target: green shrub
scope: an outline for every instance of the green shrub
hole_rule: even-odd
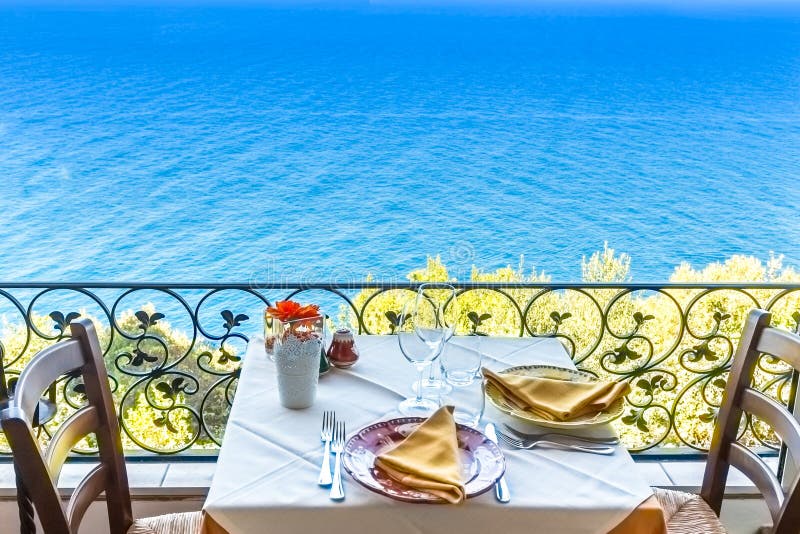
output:
[[[543,287],[505,290],[475,289],[459,294],[460,317],[455,318],[458,335],[476,334],[502,336],[532,335],[557,337],[579,367],[605,379],[628,380],[633,388],[624,416],[614,423],[625,443],[634,450],[655,446],[707,448],[727,375],[728,363],[738,342],[741,326],[746,313],[755,306],[769,306],[774,315],[773,324],[795,330],[800,322],[800,291],[783,292],[779,289],[748,289],[746,293],[731,289],[672,289],[640,291],[595,288],[552,290]],[[781,257],[771,256],[766,263],[752,257],[734,256],[721,263],[714,263],[698,271],[685,263],[676,268],[669,282],[701,284],[721,282],[756,283],[792,284],[800,282],[800,273],[783,266]],[[361,291],[354,299],[368,333],[385,334],[393,332],[392,317],[396,317],[411,293],[407,290],[380,291],[372,289]],[[630,282],[630,257],[607,247],[582,261],[583,282],[617,284]],[[755,374],[755,385],[786,402],[788,398],[789,367],[766,357]],[[551,278],[533,269],[526,273],[522,260],[516,269],[509,266],[489,273],[473,267],[470,282],[495,282],[548,283]],[[408,274],[409,281],[454,282],[439,257],[428,258],[426,267]],[[742,438],[750,445],[777,446],[777,438],[761,423],[755,422]],[[356,313],[342,308],[342,318],[357,326]]]
[[[765,262],[750,256],[737,256],[696,270],[686,262],[675,268],[669,282],[700,285],[721,282],[737,282],[742,289],[667,288],[660,290],[635,291],[622,288],[548,288],[550,277],[534,268],[526,269],[522,258],[516,267],[508,266],[488,272],[473,266],[469,281],[525,283],[533,287],[502,289],[469,289],[458,293],[460,313],[448,319],[456,323],[458,335],[523,336],[553,336],[560,340],[578,367],[603,378],[629,381],[632,386],[624,416],[614,423],[625,443],[634,450],[655,446],[707,448],[730,364],[745,314],[755,305],[772,310],[774,325],[795,330],[800,322],[800,290],[781,290],[782,285],[800,283],[800,273],[782,265],[782,257],[772,256]],[[192,339],[174,327],[151,305],[118,314],[115,329],[96,321],[122,423],[125,449],[175,453],[187,449],[214,449],[221,441],[242,358],[225,340]],[[30,334],[26,325],[4,321],[0,328],[0,352],[9,364],[12,379],[34,354],[61,337],[71,316],[53,312],[49,316],[33,315],[30,319],[37,330],[52,339]],[[361,313],[363,329],[372,334],[391,334],[404,302],[415,293],[402,289],[386,290],[362,289],[352,300]],[[606,246],[581,262],[584,283],[629,284],[631,258]],[[764,357],[756,372],[755,385],[784,402],[788,401],[790,369],[779,361]],[[67,377],[58,383],[59,414],[41,433],[42,441],[84,401],[80,381]],[[455,281],[439,257],[430,257],[423,268],[408,273],[409,281]],[[759,421],[743,426],[743,440],[751,445],[778,445],[775,435]],[[338,322],[359,328],[358,317],[349,307],[341,307]],[[226,311],[221,313],[229,335],[241,317]],[[79,445],[78,452],[93,452],[94,444],[90,438]],[[775,288],[747,289],[748,283],[775,283]],[[8,448],[0,433],[0,452]]]

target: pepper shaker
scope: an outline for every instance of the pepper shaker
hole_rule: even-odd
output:
[[[334,332],[332,342],[328,350],[328,358],[331,364],[338,368],[350,368],[359,358],[359,352],[355,345],[355,341],[353,333],[349,328],[339,328]]]

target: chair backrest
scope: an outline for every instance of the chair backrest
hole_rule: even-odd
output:
[[[8,408],[0,412],[0,424],[12,451],[15,469],[34,505],[45,534],[76,534],[87,507],[105,491],[111,534],[125,534],[133,522],[128,482],[121,442],[120,431],[101,349],[93,324],[87,318],[71,323],[71,338],[60,342],[36,354],[21,374]],[[66,374],[80,374],[84,383],[87,405],[78,410],[60,425],[43,454],[32,428],[32,424],[38,400],[51,384]],[[78,484],[67,505],[63,507],[56,485],[62,467],[71,449],[88,434],[95,434],[99,451],[99,464]]]
[[[763,495],[773,520],[773,534],[794,534],[800,532],[800,492],[798,488],[799,476],[789,483],[786,493],[777,477],[761,458],[736,440],[743,414],[749,414],[770,425],[785,445],[794,460],[800,460],[800,425],[796,417],[783,405],[751,387],[754,369],[762,354],[769,354],[785,362],[800,372],[800,337],[785,330],[770,327],[771,313],[756,309],[750,312],[745,321],[739,345],[734,356],[712,440],[701,491],[701,495],[719,515],[724,494],[726,480],[730,466],[738,468],[753,482]]]

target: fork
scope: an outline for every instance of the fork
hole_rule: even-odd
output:
[[[531,440],[521,440],[508,435],[499,430],[497,432],[499,438],[504,442],[513,448],[526,450],[531,449],[537,446],[546,446],[589,453],[600,454],[614,454],[615,448],[611,446],[601,446],[597,445],[593,446],[588,445],[584,446],[580,445],[574,445],[560,442],[541,439]]]
[[[618,437],[603,438],[587,437],[563,433],[555,432],[533,433],[526,433],[518,430],[506,424],[503,424],[504,430],[508,433],[520,440],[536,440],[552,438],[562,438],[567,441],[574,441],[583,442],[589,444],[615,445],[621,443]]]
[[[345,497],[342,480],[341,467],[341,455],[344,449],[346,432],[344,421],[336,423],[333,437],[332,450],[335,454],[335,465],[333,478],[333,482],[330,493],[331,500],[343,500]]]
[[[319,486],[326,486],[331,485],[332,479],[330,463],[331,441],[333,438],[333,433],[335,422],[335,411],[325,411],[323,415],[323,420],[320,434],[320,438],[324,443],[324,453],[318,481]]]

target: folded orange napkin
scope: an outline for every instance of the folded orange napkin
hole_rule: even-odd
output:
[[[391,449],[378,456],[375,461],[375,466],[380,468],[392,478],[403,484],[438,496],[450,503],[459,503],[465,501],[465,491],[458,448],[455,422],[453,416],[453,406],[446,406],[439,409],[401,442]]]
[[[631,387],[625,382],[610,382],[606,381],[582,382],[507,374],[497,374],[483,367],[483,374],[487,382],[496,388],[512,404],[541,418],[553,421],[567,421],[584,415],[597,413],[606,409],[619,398],[629,393]]]

